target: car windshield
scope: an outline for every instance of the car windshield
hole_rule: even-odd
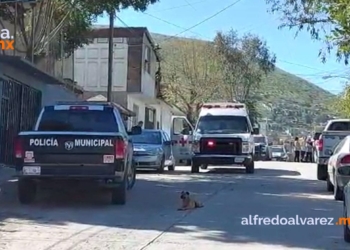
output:
[[[200,117],[197,125],[196,132],[202,134],[222,134],[245,133],[249,133],[250,129],[248,125],[247,117],[243,116],[218,116],[206,115],[208,116],[204,116]]]
[[[266,143],[265,138],[264,136],[254,136],[254,142],[257,143]]]
[[[285,150],[281,147],[271,147],[271,152],[278,152],[283,153],[284,151]]]
[[[118,132],[118,126],[115,119],[112,109],[108,109],[103,111],[91,110],[46,110],[44,111],[39,124],[38,131],[66,131],[89,132]]]
[[[143,130],[141,134],[136,135],[132,135],[132,139],[133,143],[142,144],[161,144],[161,133],[158,131],[147,131]]]

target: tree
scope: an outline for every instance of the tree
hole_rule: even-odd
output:
[[[319,55],[324,63],[327,55],[332,49],[336,49],[336,54],[339,60],[344,60],[344,63],[347,65],[349,61],[350,51],[350,17],[349,0],[266,0],[267,3],[271,5],[271,12],[281,15],[281,23],[280,28],[296,29],[296,36],[300,30],[304,30],[308,31],[313,39],[322,40],[325,44],[325,48],[321,49]]]
[[[162,56],[162,66],[163,96],[169,103],[178,107],[186,114],[188,118],[193,124],[197,116],[202,103],[219,97],[220,86],[221,82],[219,64],[213,45],[209,42],[188,40],[189,41],[178,40],[174,40],[163,45],[161,56]]]
[[[257,121],[258,115],[256,104],[260,97],[259,89],[262,78],[275,69],[276,56],[271,53],[265,42],[255,35],[247,34],[240,38],[235,31],[231,30],[226,34],[218,32],[214,40],[215,48],[220,58],[223,80],[224,98],[230,101],[235,100],[245,103],[250,111],[251,118],[255,122]]]
[[[42,0],[37,3],[33,9],[22,3],[17,3],[17,16],[14,3],[4,4],[0,4],[0,24],[1,28],[8,28],[8,25],[17,26],[16,39],[16,49],[19,53],[24,54],[26,58],[30,58],[32,53],[32,48],[34,48],[35,61],[38,62],[41,58],[45,57],[48,51],[48,45],[51,45],[55,53],[56,58],[60,58],[62,55],[68,56],[76,49],[88,43],[88,39],[87,35],[91,28],[93,22],[97,16],[102,15],[105,11],[112,12],[131,7],[138,11],[145,11],[149,4],[157,2],[159,0],[113,0],[101,1],[71,0]],[[32,37],[33,26],[31,27],[33,14],[34,16],[34,37]],[[63,48],[63,53],[59,50]]]

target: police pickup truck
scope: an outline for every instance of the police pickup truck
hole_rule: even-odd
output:
[[[26,132],[20,132],[15,143],[15,164],[18,180],[18,199],[23,204],[28,204],[34,201],[40,183],[45,182],[70,181],[74,184],[80,181],[96,182],[111,192],[111,204],[126,204],[126,190],[132,188],[135,182],[136,172],[132,159],[133,155],[133,147],[118,109],[112,103],[102,102],[63,102],[56,105],[47,106],[42,109],[35,126],[34,131]],[[142,131],[133,131],[134,135]]]
[[[247,173],[254,174],[254,153],[255,147],[253,135],[259,133],[258,129],[253,129],[245,105],[241,103],[207,103],[202,105],[199,116],[193,136],[192,153],[192,160],[191,173],[198,173],[203,164],[205,169],[208,165],[220,166],[227,165],[240,165],[245,167]]]

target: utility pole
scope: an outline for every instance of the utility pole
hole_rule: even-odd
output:
[[[114,10],[109,12],[109,34],[108,61],[108,76],[107,95],[107,101],[110,102],[111,102],[113,79],[113,49],[114,29],[114,22],[115,12]]]

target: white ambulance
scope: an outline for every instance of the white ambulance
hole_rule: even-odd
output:
[[[239,103],[228,103],[206,103],[202,105],[197,123],[194,130],[193,137],[191,173],[198,173],[200,167],[205,168],[209,165],[219,166],[230,165],[239,165],[245,167],[247,173],[251,174],[254,173],[254,155],[255,147],[253,135],[259,133],[259,129],[253,129],[245,104]]]

